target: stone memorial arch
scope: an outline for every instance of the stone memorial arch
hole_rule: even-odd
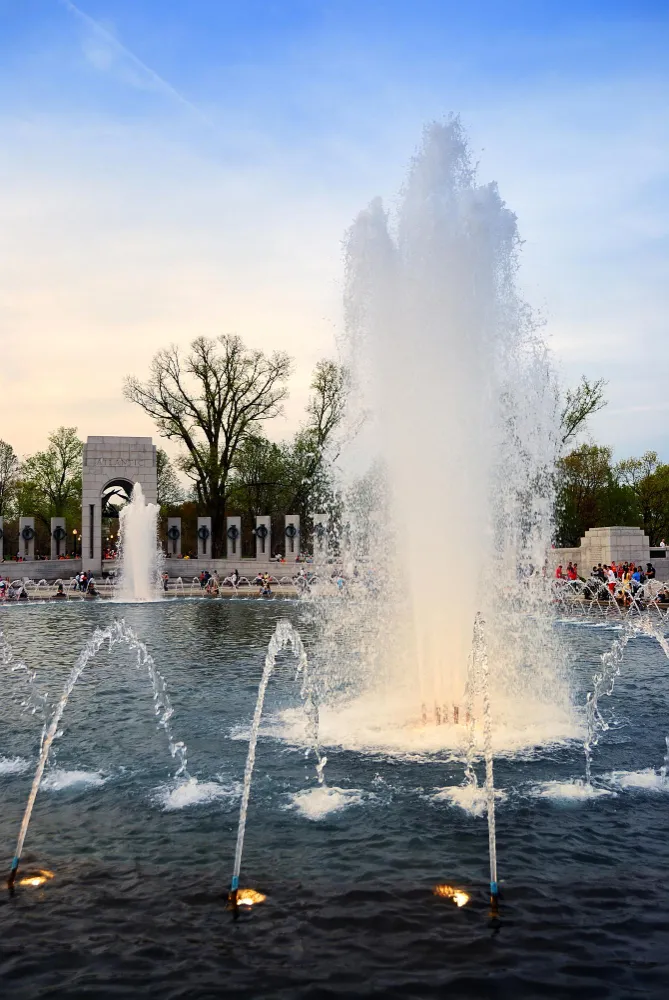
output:
[[[136,482],[141,484],[146,502],[157,503],[157,473],[156,448],[150,437],[126,437],[92,436],[87,438],[83,453],[82,505],[82,568],[99,574],[102,569],[102,517],[105,506],[113,496],[128,498]]]

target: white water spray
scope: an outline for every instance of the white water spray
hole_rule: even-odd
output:
[[[601,667],[593,676],[592,691],[587,691],[586,702],[586,711],[587,733],[584,743],[585,761],[585,788],[592,789],[591,777],[593,752],[599,743],[601,735],[611,729],[612,721],[603,716],[600,704],[601,697],[610,697],[613,693],[616,680],[621,673],[625,650],[630,641],[641,634],[656,640],[669,660],[669,642],[664,634],[664,621],[659,624],[654,623],[649,613],[645,612],[639,617],[626,616],[623,621],[623,634],[614,640],[610,649],[600,656]],[[669,763],[669,736],[665,739],[667,750],[663,765],[660,769],[660,779],[663,785],[666,780]]]
[[[96,629],[79,656],[69,675],[62,694],[43,733],[39,759],[20,828],[10,872],[9,887],[13,887],[37,794],[42,780],[52,743],[57,736],[60,722],[69,698],[77,682],[89,663],[107,641],[110,649],[117,644],[123,642],[136,653],[137,667],[145,667],[152,685],[155,714],[158,720],[158,726],[164,730],[171,755],[179,764],[174,776],[188,778],[187,765],[187,749],[185,743],[174,738],[170,721],[173,714],[173,709],[168,695],[166,682],[144,644],[122,619],[103,629]]]
[[[117,590],[117,598],[126,601],[130,600],[141,601],[153,600],[160,596],[160,575],[162,567],[162,554],[159,549],[157,540],[159,508],[157,504],[146,503],[141,485],[136,483],[133,490],[130,503],[120,511],[119,556],[121,564],[120,580]]]
[[[319,720],[318,709],[307,657],[301,638],[289,621],[278,622],[269,642],[259,687],[249,740],[249,746],[244,774],[243,787],[231,884],[231,901],[235,904],[239,883],[252,778],[255,762],[257,742],[267,686],[275,666],[277,657],[284,648],[290,647],[297,661],[296,677],[301,677],[301,695],[307,719],[307,735],[316,759],[316,773],[319,786],[324,785],[324,770],[327,760],[319,750]]]
[[[559,442],[557,392],[547,350],[514,286],[520,243],[514,216],[501,199],[495,184],[478,185],[462,127],[457,120],[428,126],[393,215],[376,199],[357,218],[346,240],[346,340],[354,382],[351,423],[357,426],[364,411],[372,415],[345,460],[356,483],[349,490],[340,539],[341,565],[358,567],[358,579],[350,581],[340,601],[321,611],[325,624],[319,657],[327,663],[338,699],[345,687],[372,705],[365,717],[380,734],[402,727],[408,739],[427,723],[464,741],[464,706],[468,659],[476,610],[485,614],[491,688],[496,703],[496,738],[514,743],[534,724],[528,743],[573,731],[565,658],[548,614],[549,588],[542,572],[552,529],[552,472]],[[363,593],[368,566],[376,587]],[[349,744],[343,710],[340,742]]]

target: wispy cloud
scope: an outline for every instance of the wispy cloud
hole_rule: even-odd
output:
[[[84,52],[89,63],[101,72],[115,72],[128,84],[143,89],[149,89],[163,94],[186,108],[204,122],[209,122],[202,111],[126,46],[107,28],[69,0],[60,0],[61,4],[88,29],[89,34],[84,41]]]

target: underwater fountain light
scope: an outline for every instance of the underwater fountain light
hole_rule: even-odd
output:
[[[262,903],[267,899],[266,895],[256,890],[248,888],[244,888],[236,890],[236,905],[252,907],[254,905]]]
[[[465,891],[446,884],[438,884],[433,889],[433,894],[439,897],[451,899],[460,909],[470,901],[470,895]]]
[[[39,887],[54,878],[54,873],[48,870],[38,869],[32,874],[24,876],[18,881],[18,885],[24,887]]]

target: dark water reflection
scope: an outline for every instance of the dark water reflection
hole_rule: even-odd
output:
[[[570,804],[532,794],[541,780],[570,780],[583,774],[582,750],[575,745],[546,749],[532,758],[497,762],[497,783],[509,793],[498,814],[499,865],[504,891],[502,930],[492,934],[486,914],[487,836],[486,821],[429,798],[435,788],[461,781],[463,767],[446,759],[406,760],[328,750],[328,783],[364,790],[364,800],[313,823],[291,808],[292,794],[313,783],[313,768],[302,750],[265,737],[259,746],[242,881],[268,893],[268,903],[234,924],[222,902],[230,875],[245,745],[234,728],[250,720],[267,640],[278,617],[289,616],[309,640],[310,628],[297,604],[253,601],[190,602],[125,607],[122,614],[145,640],[168,681],[175,711],[174,733],[188,743],[190,772],[224,790],[219,797],[199,805],[166,811],[161,797],[174,770],[162,732],[156,732],[150,688],[126,651],[100,654],[75,688],[50,770],[51,779],[75,770],[98,774],[98,784],[73,784],[39,794],[26,845],[26,862],[53,869],[57,877],[45,887],[0,897],[0,997],[357,997],[632,998],[669,996],[669,903],[667,899],[669,792],[617,788],[617,794]],[[612,700],[620,726],[607,734],[595,757],[595,775],[660,766],[669,729],[668,662],[653,642],[641,638],[628,647],[622,676]],[[52,693],[58,692],[86,636],[118,608],[96,606],[2,608],[0,622],[15,649],[37,667]],[[15,711],[15,681],[4,676],[0,716],[0,757],[36,760],[40,725]],[[32,776],[29,771],[0,774],[0,834],[7,868]],[[575,697],[582,699],[587,679],[614,632],[562,626],[575,651]],[[287,665],[269,690],[268,709],[298,704]],[[469,888],[473,901],[462,910],[430,894],[438,880]]]

